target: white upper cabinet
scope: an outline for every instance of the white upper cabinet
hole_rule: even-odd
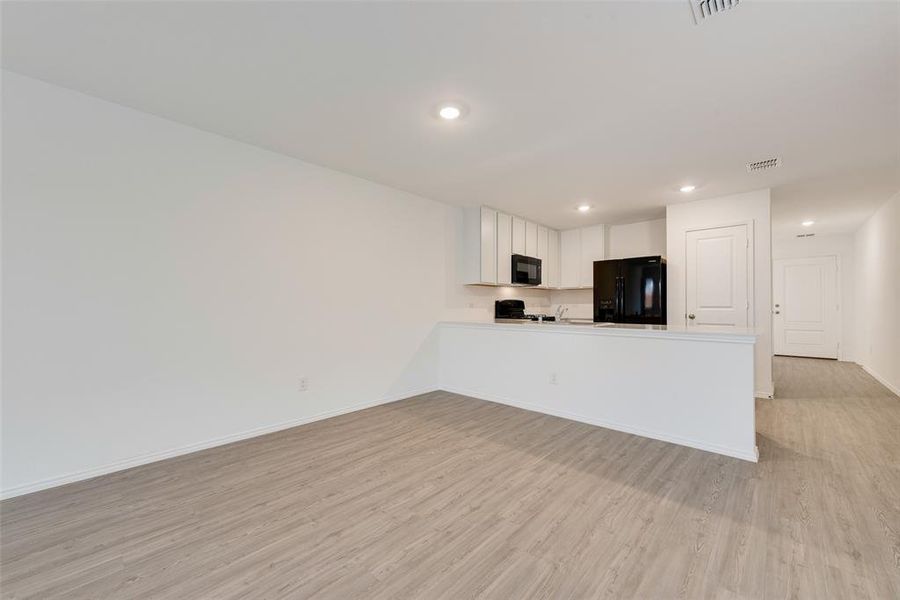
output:
[[[549,231],[546,227],[538,225],[536,235],[537,239],[536,250],[536,257],[542,261],[542,282],[540,287],[549,287],[548,276],[548,257]]]
[[[567,288],[576,288],[581,286],[581,229],[574,229],[572,230],[562,231],[560,235],[560,275],[560,287]]]
[[[512,217],[512,254],[526,255],[526,224],[525,220],[518,217]]]
[[[537,238],[538,240],[537,231],[538,227],[536,223],[526,221],[525,228],[526,233],[525,238],[526,242],[524,255],[532,257],[537,257]]]
[[[538,258],[542,261],[542,279],[541,288],[591,288],[593,284],[593,261],[605,259],[606,225],[597,225],[560,232],[539,224],[486,207],[464,208],[464,242],[462,266],[463,283],[482,285],[511,285],[512,279],[511,256],[517,254]]]
[[[593,261],[605,260],[605,225],[597,225],[560,232],[560,281],[558,287],[569,288],[591,288],[593,284]]]
[[[560,287],[560,278],[559,274],[560,262],[560,239],[559,232],[552,229],[548,231],[548,246],[547,263],[544,272],[548,287],[555,288]]]
[[[593,262],[605,259],[605,225],[588,226],[581,229],[581,287],[593,287]]]
[[[497,213],[497,283],[501,285],[510,284],[512,280],[511,275],[512,235],[512,222],[513,218],[509,215],[502,213]]]
[[[480,245],[481,249],[480,264],[481,281],[485,283],[497,283],[497,212],[491,208],[481,207],[480,216],[481,224]]]
[[[463,282],[469,284],[497,284],[497,211],[486,207],[464,208],[464,257],[462,263],[462,274]]]

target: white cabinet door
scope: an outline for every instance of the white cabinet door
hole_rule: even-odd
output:
[[[724,329],[745,328],[749,322],[750,298],[748,250],[748,225],[732,226],[686,232],[686,256],[685,273],[687,326],[713,326]],[[672,315],[668,318],[672,322],[680,316]]]
[[[547,270],[549,236],[547,227],[537,225],[537,244],[536,257],[542,261],[542,282],[540,287],[548,287]]]
[[[559,258],[560,254],[559,237],[559,232],[555,230],[549,230],[548,235],[548,258],[546,275],[549,288],[555,288],[560,287],[560,280],[559,273],[560,263]]]
[[[512,243],[512,216],[498,212],[497,217],[497,283],[502,285],[511,283],[511,265]]]
[[[837,264],[834,256],[793,259],[782,259],[774,261],[773,288],[774,310],[774,353],[781,355],[786,355],[836,359],[838,355],[838,337]]]
[[[581,256],[580,287],[593,287],[593,265],[594,261],[605,260],[605,225],[588,226],[581,229]]]
[[[480,261],[481,281],[484,283],[497,283],[497,212],[491,208],[481,207],[481,236],[480,234],[481,255]]]
[[[526,241],[525,248],[525,255],[532,257],[537,257],[537,224],[535,223],[526,221],[525,228],[526,233],[525,236]]]
[[[560,237],[561,242],[560,261],[560,286],[564,288],[571,288],[580,287],[581,283],[581,229],[574,229],[561,232]]]
[[[512,254],[526,255],[526,224],[525,220],[518,217],[512,217]]]

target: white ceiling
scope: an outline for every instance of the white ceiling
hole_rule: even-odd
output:
[[[837,231],[857,226],[863,203],[869,212],[900,186],[900,2],[793,3],[744,0],[736,9],[694,26],[687,2],[490,3],[132,2],[3,2],[2,49],[5,68],[349,173],[454,204],[487,204],[561,228],[588,222],[627,222],[660,216],[666,203],[776,186],[776,227],[808,214],[827,217]],[[465,101],[471,113],[458,123],[440,122],[431,115],[435,104],[447,99]],[[769,172],[747,174],[746,162],[778,155],[784,166]],[[597,209],[586,215],[575,213],[574,206],[586,198]],[[699,187],[690,197],[676,190],[689,181]],[[887,194],[876,202],[858,198]]]
[[[900,172],[896,169],[863,169],[850,173],[846,173],[785,185],[774,189],[772,193],[772,224],[774,237],[792,237],[801,233],[814,233],[818,235],[840,234],[852,232],[900,188]],[[808,220],[815,221],[812,227],[803,227],[801,223]]]

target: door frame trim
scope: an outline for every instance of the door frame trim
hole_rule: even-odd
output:
[[[835,296],[837,307],[837,356],[836,361],[844,362],[843,323],[843,318],[844,300],[842,294],[842,284],[841,280],[842,274],[841,256],[836,254],[818,254],[809,256],[785,258],[772,258],[772,262],[773,284],[772,288],[773,294],[772,302],[774,303],[774,275],[776,271],[776,262],[797,261],[820,258],[833,258],[835,267]],[[773,346],[773,357],[775,354],[775,333],[774,304],[773,304],[772,334]]]
[[[727,222],[720,224],[692,228],[684,230],[684,237],[683,241],[685,256],[687,258],[687,236],[691,233],[739,226],[743,225],[747,227],[747,273],[748,305],[747,312],[748,326],[751,330],[756,331],[755,298],[756,291],[755,268],[755,219]],[[687,288],[687,265],[685,261],[685,270],[684,301],[685,313],[681,316],[687,328],[688,295]]]

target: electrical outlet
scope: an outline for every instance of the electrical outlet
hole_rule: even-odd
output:
[[[558,375],[555,371],[550,374],[550,384],[555,385],[559,384],[558,383]]]
[[[309,385],[308,378],[304,376],[299,379],[299,391],[304,392],[304,391],[308,391],[309,387]]]

